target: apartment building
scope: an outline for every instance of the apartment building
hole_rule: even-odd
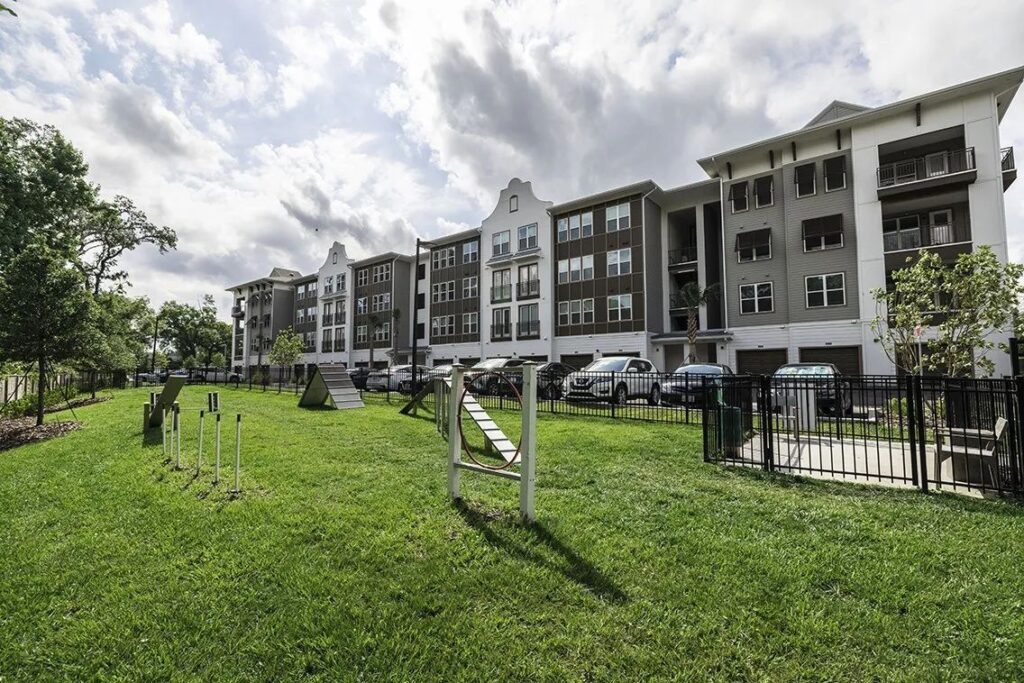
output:
[[[999,124],[1024,78],[1023,67],[871,109],[835,100],[802,128],[698,160],[708,179],[666,190],[650,179],[555,204],[537,199],[530,183],[514,178],[499,193],[495,209],[475,228],[433,240],[418,260],[392,252],[351,263],[337,242],[315,277],[276,268],[269,277],[231,288],[236,300],[234,354],[237,367],[259,366],[280,326],[292,324],[304,335],[314,330],[314,351],[303,358],[305,364],[328,361],[367,366],[372,345],[374,366],[410,361],[412,336],[416,335],[419,362],[432,365],[502,356],[558,360],[578,366],[604,354],[646,355],[662,370],[673,370],[692,353],[700,360],[727,363],[738,372],[769,373],[788,361],[830,361],[848,373],[893,373],[870,327],[877,311],[871,290],[887,287],[893,272],[924,247],[948,260],[985,243],[1004,261],[1008,256],[1003,193],[1017,177],[1012,149],[999,145]],[[697,347],[689,349],[685,288],[714,288],[718,294],[698,311]],[[997,373],[1009,372],[1008,357],[996,353]]]

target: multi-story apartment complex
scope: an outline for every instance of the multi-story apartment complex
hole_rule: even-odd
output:
[[[1002,192],[1016,179],[1012,149],[999,146],[999,124],[1024,77],[1024,69],[1017,69],[871,109],[836,100],[801,129],[698,160],[709,179],[668,190],[649,180],[552,205],[536,198],[530,183],[514,178],[499,194],[496,209],[475,228],[431,241],[419,261],[393,252],[351,263],[337,242],[316,276],[275,268],[270,277],[230,288],[236,297],[234,363],[242,369],[261,365],[277,331],[290,323],[304,336],[313,333],[304,364],[331,361],[367,366],[372,344],[375,365],[409,361],[413,334],[423,362],[430,365],[502,356],[560,360],[576,366],[608,354],[644,355],[669,371],[688,357],[687,309],[680,293],[691,282],[718,294],[699,311],[696,357],[729,364],[738,372],[766,373],[789,361],[828,361],[849,373],[892,373],[871,328],[876,311],[872,290],[886,287],[891,274],[922,248],[932,249],[947,259],[985,243],[1004,261],[1008,255]],[[997,372],[1008,372],[1008,358],[998,357]]]

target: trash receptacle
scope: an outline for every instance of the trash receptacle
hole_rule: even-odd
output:
[[[744,442],[741,408],[729,406],[722,406],[718,408],[720,416],[719,429],[719,442],[727,457],[737,457]]]

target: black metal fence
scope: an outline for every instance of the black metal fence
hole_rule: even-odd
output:
[[[1017,496],[1024,495],[1022,476],[1024,379],[980,379],[874,376],[793,376],[779,377],[737,376],[724,378],[720,389],[704,408],[704,456],[707,461],[748,466],[802,475],[933,489],[963,490]]]

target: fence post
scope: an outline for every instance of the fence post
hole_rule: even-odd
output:
[[[535,520],[535,502],[534,497],[535,479],[537,399],[537,368],[535,362],[529,361],[523,366],[523,388],[522,425],[521,430],[522,446],[520,468],[520,511],[523,520],[528,523]]]
[[[774,472],[773,429],[774,406],[772,401],[771,380],[770,376],[760,375],[759,380],[759,388],[758,403],[762,430],[762,449],[764,465],[764,469],[770,472]]]
[[[449,496],[455,500],[461,499],[460,488],[460,471],[457,465],[460,461],[461,436],[459,432],[459,404],[462,397],[462,393],[466,391],[463,380],[463,367],[459,364],[455,364],[452,369],[451,379],[452,385],[449,397],[448,422],[448,436],[447,440],[448,452],[448,463],[447,472]]]
[[[614,418],[616,417],[616,405],[617,399],[616,395],[615,372],[612,370],[611,375],[610,389],[611,393],[610,399],[611,405],[611,417]]]
[[[702,390],[701,391],[702,399],[701,403],[702,407],[702,427],[703,459],[704,462],[710,462],[708,442],[708,413],[710,401],[707,391],[707,375],[701,375]],[[683,396],[686,401],[685,397],[690,387],[688,373],[684,380],[685,382]],[[687,421],[688,419],[688,408],[687,410]]]
[[[1018,376],[1013,379],[1015,391],[1015,409],[1013,413],[1013,432],[1016,437],[1017,446],[1015,456],[1011,456],[1011,480],[1014,493],[1019,496],[1024,494],[1024,488],[1021,481],[1021,471],[1024,466],[1024,377]]]
[[[915,375],[906,375],[907,425],[910,447],[910,460],[912,480],[913,485],[921,487],[923,491],[927,492],[927,470],[923,473],[924,477],[919,477],[918,466],[918,420],[923,418],[918,414],[917,391],[920,387],[918,383],[920,379]]]

